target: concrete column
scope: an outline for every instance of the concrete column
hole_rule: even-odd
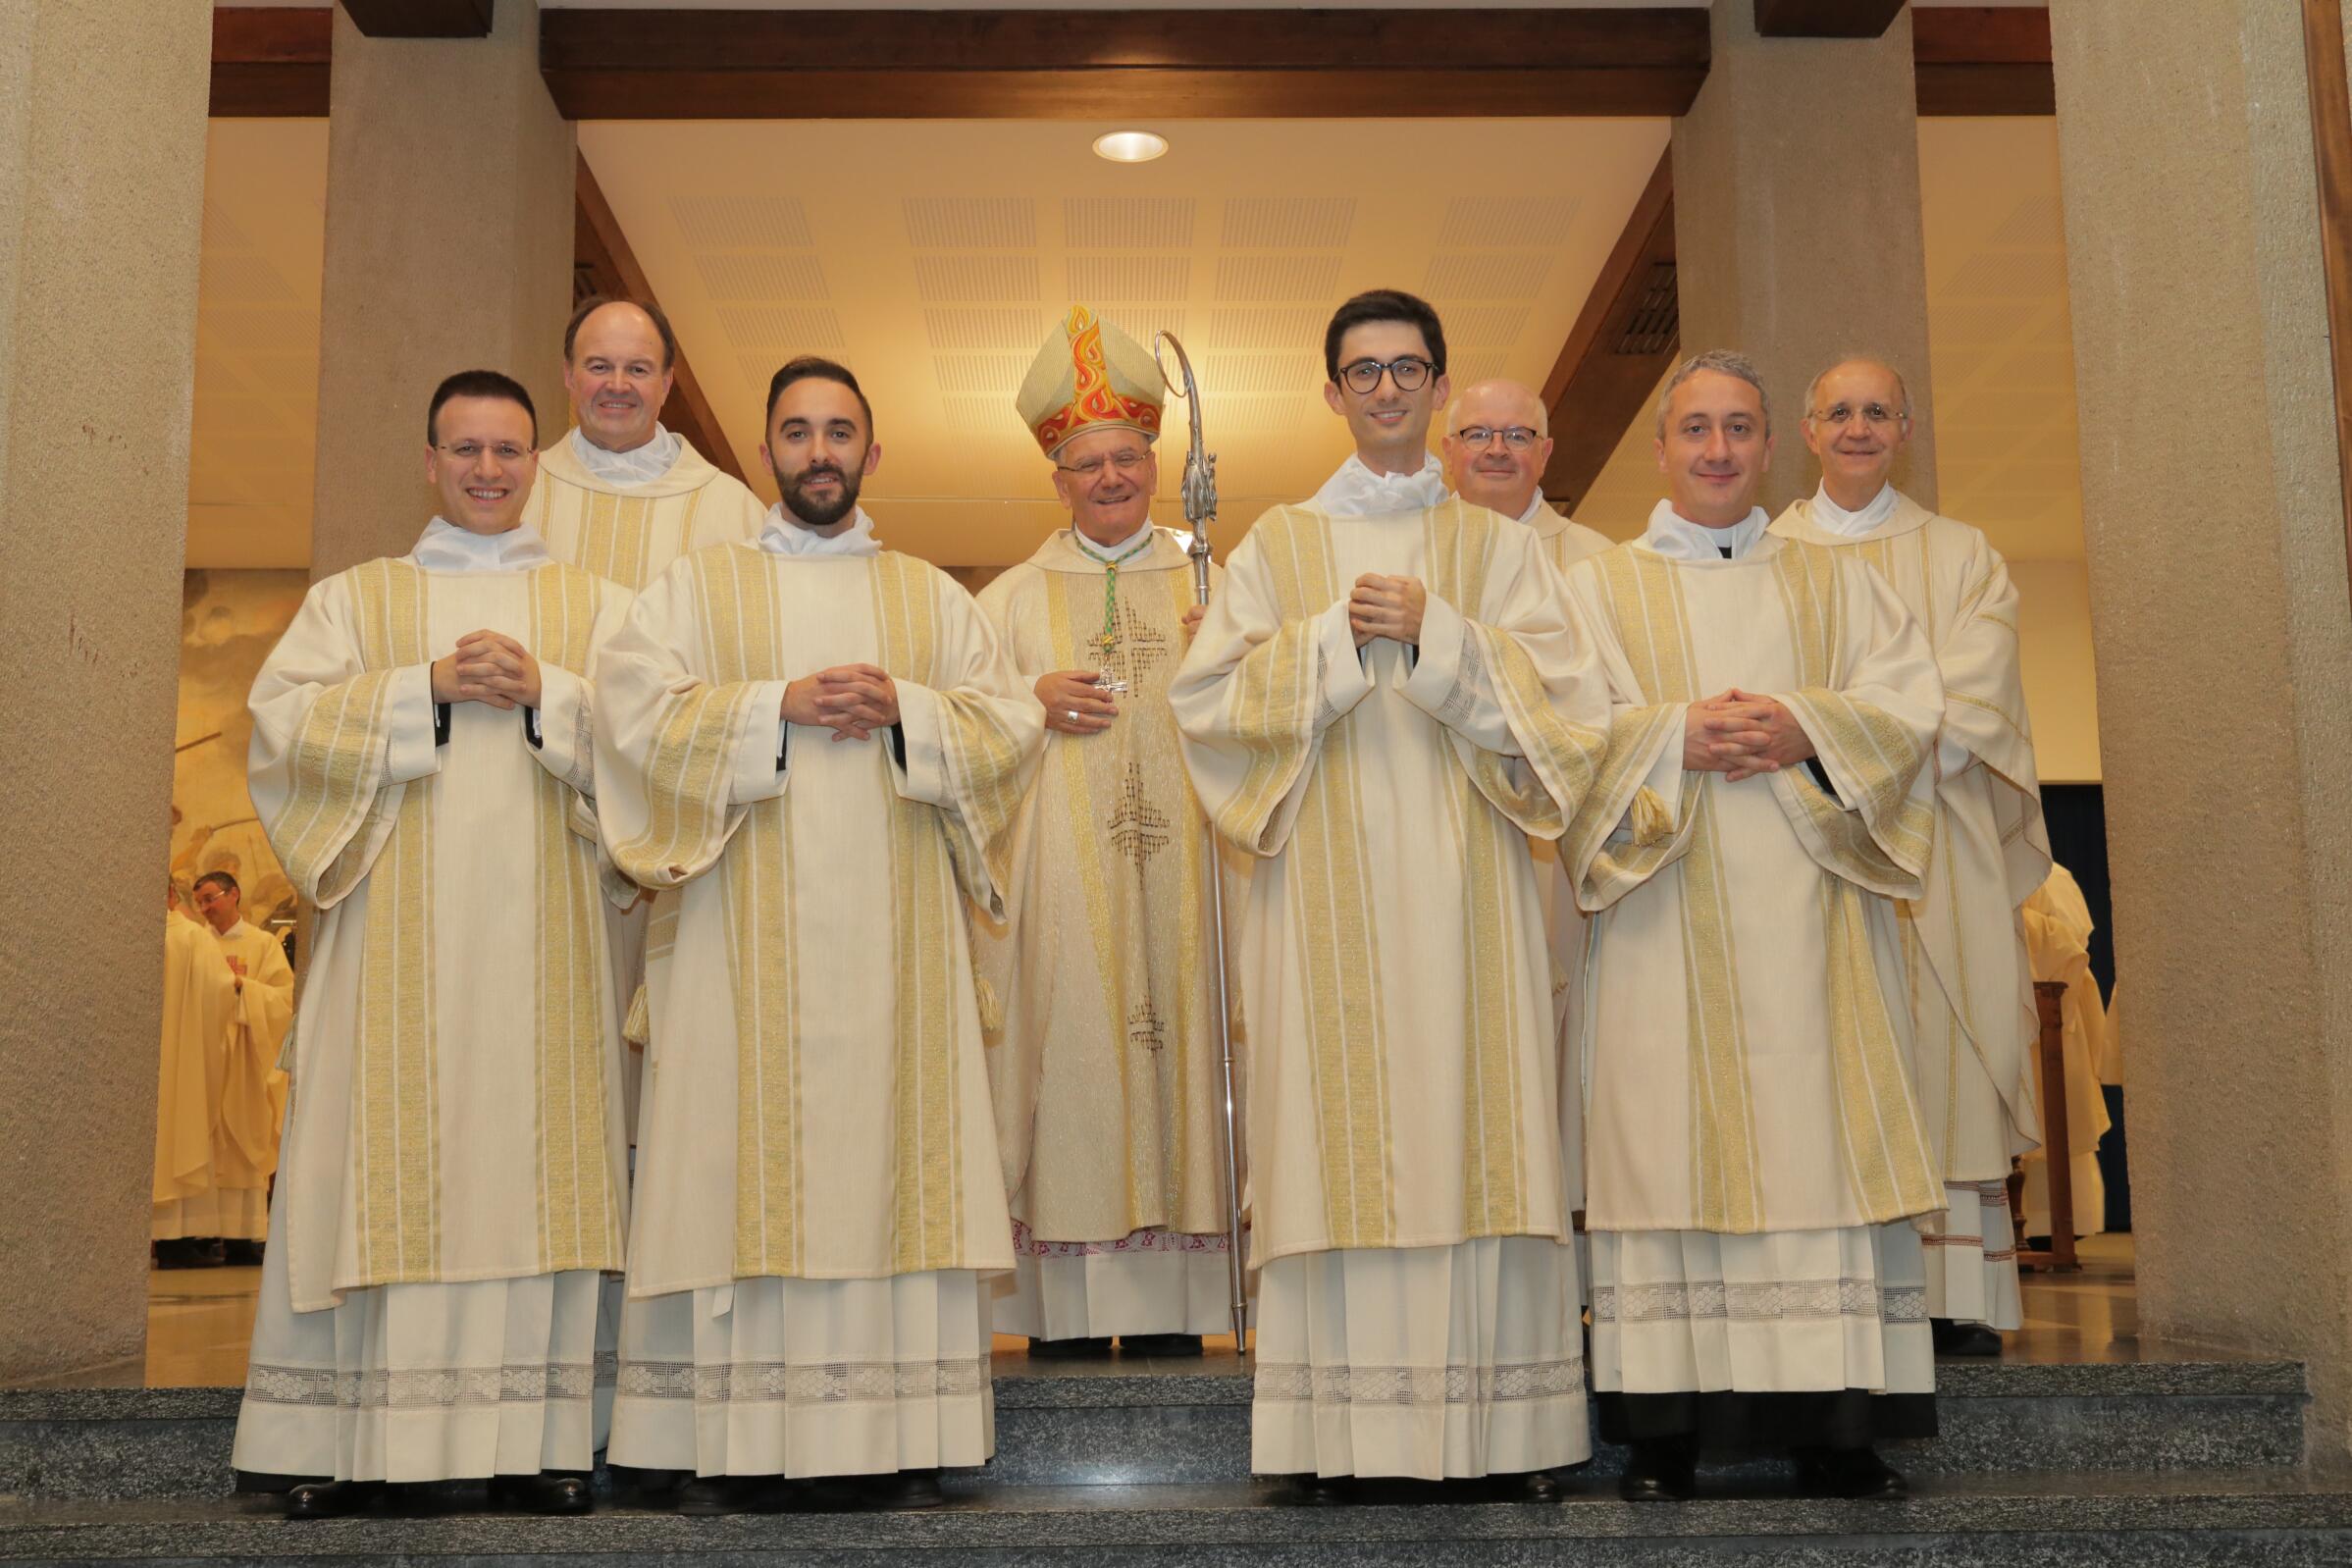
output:
[[[2273,0],[2182,0],[2156,13],[2090,0],[2054,0],[2052,14],[2088,553],[2131,1136],[2142,1332],[2297,1355],[2311,1364],[2313,1457],[2337,1460],[2352,1446],[2352,638],[2313,152],[2297,7]]]
[[[1905,375],[1914,409],[1914,436],[1894,483],[1931,508],[1937,502],[1911,24],[1908,9],[1876,40],[1766,39],[1756,33],[1750,0],[1714,0],[1711,61],[1705,84],[1671,135],[1682,351],[1734,347],[1755,360],[1771,393],[1778,444],[1760,502],[1775,513],[1818,480],[1798,427],[1806,385],[1831,359],[1850,350],[1888,359]]]
[[[0,823],[16,887],[0,928],[0,1254],[16,1261],[0,1302],[0,1381],[119,1364],[135,1382],[146,1329],[146,1269],[161,997],[161,945],[188,462],[209,50],[209,7],[189,3],[142,8],[134,23],[115,0],[0,0],[0,687],[7,695],[9,741],[0,752]]]
[[[574,127],[557,113],[539,75],[536,0],[497,0],[493,35],[474,39],[380,39],[363,36],[339,5],[335,18],[312,571],[318,578],[376,555],[404,553],[433,512],[433,497],[423,474],[424,417],[433,388],[448,373],[472,367],[503,371],[531,389],[545,435],[561,435],[567,419],[560,382],[560,333],[571,306],[575,170]]]

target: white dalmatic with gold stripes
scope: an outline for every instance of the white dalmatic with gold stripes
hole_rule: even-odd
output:
[[[594,446],[577,427],[543,452],[524,519],[539,528],[554,557],[586,569],[635,592],[695,549],[755,537],[766,508],[742,482],[709,462],[685,439],[656,425],[654,437],[639,449],[615,453]],[[615,989],[624,1017],[623,1077],[626,1126],[635,1131],[649,1008],[642,987],[661,984],[660,963],[674,942],[675,903],[644,898],[627,909],[607,909],[605,922]]]
[[[1428,510],[1363,517],[1278,506],[1239,545],[1171,693],[1195,788],[1225,836],[1258,859],[1235,959],[1250,1036],[1251,1263],[1261,1269],[1252,1463],[1259,1472],[1454,1477],[1534,1470],[1581,1460],[1589,1451],[1543,920],[1529,837],[1556,837],[1590,786],[1605,746],[1605,691],[1535,533],[1487,510],[1454,499]],[[1421,579],[1428,596],[1417,652],[1383,638],[1358,651],[1348,624],[1347,596],[1367,572]]]
[[[616,1019],[598,907],[622,886],[602,877],[592,810],[591,669],[627,598],[611,585],[549,559],[535,531],[470,535],[437,519],[409,557],[372,561],[317,583],[254,684],[250,790],[272,844],[297,890],[319,910],[289,1059],[293,1087],[235,1461],[245,1472],[413,1481],[589,1468],[610,1395],[610,1334],[599,1339],[600,1273],[621,1268],[625,1200]],[[512,636],[540,661],[544,698],[536,713],[458,702],[439,742],[429,664],[478,628]]]
[[[1760,509],[1733,530],[1701,531],[1661,504],[1643,540],[1579,563],[1566,574],[1570,599],[1599,640],[1614,696],[1608,764],[1562,844],[1594,927],[1584,1014],[1587,1090],[1587,1226],[1592,1237],[1594,1389],[1628,1393],[1933,1388],[1914,1218],[1945,1203],[1909,1073],[1895,899],[1916,898],[1933,844],[1931,751],[1943,696],[1927,642],[1891,589],[1857,559],[1766,534]],[[1736,687],[1785,704],[1813,743],[1834,796],[1803,764],[1742,780],[1683,769],[1686,706]]]
[[[1189,557],[1171,533],[1154,529],[1106,588],[1106,566],[1060,529],[977,596],[1029,690],[1048,672],[1089,668],[1123,684],[1111,729],[1095,735],[1048,734],[1040,775],[1017,832],[1011,923],[982,927],[981,967],[1003,1008],[987,1058],[1016,1233],[1017,1271],[994,1281],[996,1330],[1047,1338],[1230,1332],[1229,1254],[1223,1148],[1223,1063],[1208,917],[1208,836],[1183,769],[1167,691],[1187,641],[1180,621],[1195,600]]]
[[[2018,597],[2000,555],[1976,528],[1933,513],[1889,486],[1862,511],[1849,514],[1822,495],[1796,501],[1772,523],[1772,533],[1851,554],[1877,569],[1919,622],[1940,668],[1945,702],[1936,752],[1936,844],[1919,898],[1900,904],[1905,998],[1912,1020],[1915,1074],[1932,1150],[1951,1207],[1925,1231],[1929,1314],[2012,1331],[2021,1326],[2014,1230],[2006,1185],[2012,1156],[2036,1147],[2041,1129],[2031,1048],[2039,1030],[2018,909],[2047,876],[2051,862],[2019,663]]]
[[[1010,827],[1038,754],[1043,719],[967,593],[932,566],[897,552],[780,554],[780,519],[756,544],[714,548],[687,558],[643,591],[608,654],[600,690],[600,807],[616,861],[641,885],[677,892],[679,923],[648,1070],[612,1462],[712,1475],[865,1473],[981,1463],[994,1448],[981,1275],[1013,1265],[964,900],[1001,912]],[[899,694],[899,731],[858,740],[780,721],[788,681],[857,661],[888,670]]]

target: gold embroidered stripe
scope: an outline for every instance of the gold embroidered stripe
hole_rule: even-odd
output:
[[[1851,1183],[1865,1221],[1880,1224],[1943,1207],[1942,1183],[1935,1178],[1918,1109],[1905,1079],[1898,1041],[1878,982],[1861,890],[1842,879],[1822,878],[1821,915],[1827,944],[1831,1038],[1841,1130]]]
[[[1218,812],[1218,828],[1231,843],[1263,849],[1268,828],[1313,752],[1321,672],[1318,625],[1308,618],[1328,607],[1329,600],[1309,605],[1301,584],[1309,582],[1318,593],[1328,584],[1328,566],[1314,550],[1328,551],[1328,539],[1299,522],[1300,514],[1284,510],[1268,515],[1253,532],[1268,569],[1275,599],[1288,624],[1246,656],[1234,672],[1228,711],[1229,733],[1252,758],[1243,781]]]
[[[1683,822],[1672,824],[1676,831],[1648,842],[1636,841],[1613,847],[1607,842],[1627,813],[1663,743],[1670,744],[1675,711],[1667,706],[1618,708],[1613,714],[1602,766],[1563,838],[1563,863],[1583,867],[1586,891],[1610,902],[1650,875],[1675,846]],[[1681,798],[1685,823],[1698,798],[1697,790],[1685,789]]]
[[[367,815],[382,790],[388,738],[385,717],[393,671],[368,671],[323,693],[307,712],[294,744],[292,796],[286,816],[290,847],[284,863],[293,884],[331,901],[348,890],[335,884],[331,858],[359,837],[352,822]]]
[[[1516,1234],[1525,1224],[1525,1155],[1521,1135],[1522,1099],[1517,1041],[1515,902],[1507,897],[1506,845],[1524,855],[1524,841],[1472,787],[1465,773],[1448,771],[1447,799],[1466,860],[1463,890],[1464,1039],[1464,1221],[1466,1236]]]
[[[1926,868],[1932,850],[1933,812],[1913,792],[1927,755],[1909,733],[1874,705],[1858,702],[1838,691],[1810,686],[1788,695],[1788,702],[1815,742],[1855,815],[1907,872],[1914,877]]]

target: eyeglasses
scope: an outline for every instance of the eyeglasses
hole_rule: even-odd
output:
[[[1521,426],[1499,427],[1470,426],[1455,433],[1455,438],[1473,449],[1484,449],[1498,436],[1509,450],[1522,453],[1530,450],[1540,438],[1536,430]]]
[[[530,454],[528,449],[511,443],[499,443],[488,445],[473,441],[446,444],[437,444],[436,448],[462,463],[470,464],[478,461],[487,451],[502,463],[515,463]]]
[[[1858,413],[1867,426],[1875,428],[1890,427],[1908,417],[1908,410],[1893,408],[1882,402],[1873,401],[1857,405],[1842,402],[1811,412],[1810,417],[1817,423],[1833,427],[1844,427]]]
[[[1399,392],[1414,392],[1428,382],[1436,367],[1426,358],[1407,355],[1385,362],[1369,359],[1356,361],[1341,367],[1340,376],[1346,387],[1359,394],[1369,394],[1376,391],[1384,374],[1388,375]]]
[[[1122,475],[1129,474],[1147,460],[1150,454],[1147,450],[1124,449],[1102,456],[1098,456],[1073,465],[1056,464],[1057,471],[1074,475],[1090,483],[1100,478],[1107,465]]]

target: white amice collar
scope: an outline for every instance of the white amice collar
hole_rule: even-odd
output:
[[[426,571],[453,574],[520,571],[549,562],[552,557],[539,532],[526,523],[500,533],[484,535],[460,528],[436,515],[410,553],[410,563]]]
[[[663,477],[675,466],[683,447],[682,438],[656,423],[653,436],[644,444],[624,451],[613,451],[594,444],[576,425],[567,438],[572,455],[593,478],[603,484],[619,487],[642,485]]]
[[[1532,496],[1526,507],[1519,516],[1518,520],[1525,524],[1534,524],[1545,508],[1545,499],[1540,488]]]
[[[1845,538],[1859,538],[1873,532],[1893,515],[1899,495],[1891,484],[1886,484],[1861,509],[1849,512],[1829,497],[1825,485],[1818,489],[1810,503],[1811,520],[1826,532]]]
[[[1353,452],[1308,503],[1332,516],[1378,516],[1425,510],[1444,503],[1449,495],[1439,459],[1433,453],[1427,455],[1423,467],[1414,474],[1376,474]]]
[[[755,540],[760,549],[779,555],[807,558],[829,556],[851,557],[877,555],[883,547],[873,534],[873,520],[859,507],[850,526],[835,536],[822,535],[803,525],[779,502],[769,507],[765,523]]]
[[[1712,528],[1688,520],[1675,510],[1670,500],[1662,499],[1654,505],[1639,545],[1654,553],[1668,558],[1698,561],[1724,559],[1724,547],[1730,546],[1732,559],[1744,557],[1764,535],[1770,519],[1761,507],[1752,507],[1747,518],[1727,528]]]
[[[1109,546],[1100,545],[1080,534],[1073,523],[1070,530],[1071,544],[1090,559],[1117,559],[1141,545],[1152,533],[1154,525],[1148,515],[1136,531],[1123,540]]]

